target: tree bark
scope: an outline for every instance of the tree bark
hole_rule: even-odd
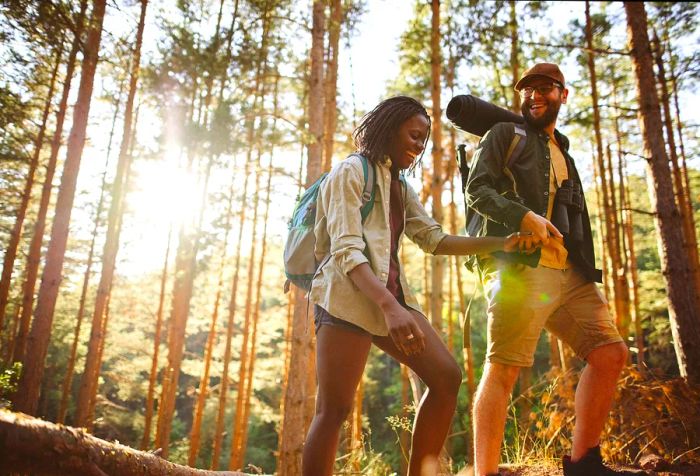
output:
[[[511,57],[512,81],[511,88],[513,92],[512,111],[520,115],[521,103],[521,99],[519,93],[515,90],[515,86],[520,78],[519,67],[520,69],[519,58],[519,39],[518,32],[517,9],[517,2],[513,0],[510,1],[510,23],[511,45]]]
[[[102,29],[106,0],[94,0],[94,6],[84,53],[80,86],[74,114],[74,120],[67,147],[67,155],[56,205],[56,211],[44,270],[28,344],[32,348],[32,352],[26,355],[23,361],[23,373],[19,383],[19,389],[14,402],[14,409],[31,414],[36,412],[44,365],[50,337],[54,311],[60,283],[72,209],[81,157],[86,138],[86,131]]]
[[[306,414],[307,400],[313,399],[313,395],[309,395],[309,381],[314,377],[309,373],[313,349],[312,333],[307,331],[307,300],[304,291],[293,286],[294,298],[294,308],[288,382],[284,398],[284,431],[280,436],[278,467],[279,474],[283,476],[301,474],[301,459],[306,423],[309,419]],[[325,14],[324,1],[314,0],[312,10],[311,73],[309,87],[309,131],[313,140],[308,146],[308,158],[305,184],[307,188],[320,177],[322,162],[323,106],[323,53]]]
[[[98,361],[97,356],[99,347],[104,339],[102,332],[107,296],[112,286],[119,246],[121,225],[124,211],[124,204],[126,197],[126,179],[131,160],[129,149],[132,134],[133,110],[139,75],[141,50],[147,5],[147,0],[141,0],[141,9],[140,18],[137,29],[136,40],[131,67],[129,90],[125,107],[123,133],[116,173],[112,187],[111,199],[106,237],[102,255],[102,267],[100,281],[98,286],[92,318],[92,325],[83,377],[81,381],[75,417],[75,424],[83,427],[88,424],[87,419],[88,403],[91,397],[90,389],[95,387],[95,383],[91,380],[99,376]]]
[[[86,9],[87,9],[87,0],[82,0],[80,13],[76,21],[76,31],[66,65],[66,71],[61,100],[56,115],[56,127],[52,139],[50,156],[47,164],[37,217],[34,226],[25,268],[25,278],[22,287],[22,299],[21,312],[18,323],[19,329],[17,336],[13,343],[13,361],[22,361],[29,332],[34,300],[34,293],[40,265],[42,246],[46,223],[46,219],[53,187],[53,180],[56,168],[58,155],[60,149],[64,123],[77,55],[80,49]]]
[[[698,250],[698,244],[692,207],[688,199],[689,195],[686,191],[686,183],[679,163],[675,140],[672,117],[670,107],[670,95],[666,78],[662,47],[655,31],[654,33],[653,43],[659,83],[661,88],[661,103],[663,110],[663,121],[671,160],[672,174],[676,198],[681,217],[684,245],[686,250],[688,266],[694,279],[697,301],[695,306],[700,306],[700,264]]]
[[[609,187],[604,159],[603,142],[601,134],[600,113],[598,102],[597,77],[593,47],[593,40],[592,25],[590,13],[590,2],[586,1],[585,13],[586,19],[586,27],[585,31],[588,50],[587,61],[590,77],[595,137],[596,141],[596,160],[593,165],[597,168],[601,181],[602,203],[603,207],[601,211],[604,215],[605,241],[610,262],[610,271],[612,280],[615,317],[619,330],[624,334],[624,324],[629,322],[629,312],[625,310],[623,296],[626,285],[622,271],[619,249],[619,238],[615,211],[612,207],[612,197],[614,193]]]
[[[21,472],[30,472],[35,475],[68,476],[79,475],[92,476],[153,476],[166,474],[172,476],[246,476],[240,472],[214,472],[195,469],[171,463],[154,454],[136,450],[120,444],[106,441],[90,435],[83,429],[54,424],[22,414],[0,410],[0,454],[3,454],[3,470]]]
[[[645,94],[656,89],[653,73],[653,61],[648,36],[646,11],[643,3],[624,2],[628,25],[628,37],[635,72],[637,96],[639,103],[639,121],[644,143],[644,153],[647,158],[647,177],[651,206],[656,211],[655,224],[658,235],[657,242],[667,289],[671,327],[678,364],[681,376],[694,383],[700,383],[700,311],[695,304],[695,289],[687,284],[693,280],[685,261],[685,254],[682,244],[676,237],[681,226],[680,213],[674,201],[672,180],[663,139],[663,130],[657,94]]]
[[[149,383],[145,405],[144,430],[140,447],[143,450],[149,447],[153,412],[155,391],[158,369],[158,361],[161,339],[166,286],[168,274],[168,266],[171,247],[172,224],[168,234],[167,245],[161,275],[160,285],[159,302],[156,317],[156,321],[154,333],[153,354],[149,377]]]
[[[92,268],[95,246],[98,232],[101,225],[101,217],[103,209],[106,186],[106,181],[110,158],[115,125],[118,115],[121,100],[124,81],[121,81],[111,127],[106,155],[105,164],[99,198],[95,213],[95,217],[90,247],[88,255],[76,320],[73,341],[64,379],[62,387],[62,392],[57,421],[57,423],[64,423],[72,382],[77,356],[77,352],[87,296]]]
[[[442,195],[444,184],[444,151],[442,143],[442,113],[440,96],[442,89],[442,57],[440,43],[440,0],[431,0],[431,88],[432,110],[432,140],[433,146],[432,150],[433,172],[431,191],[432,209],[433,218],[441,225],[444,220],[443,214]],[[443,284],[445,261],[445,256],[431,256],[431,267],[430,317],[433,326],[441,335],[442,327]]]
[[[324,80],[325,86],[324,125],[323,139],[322,172],[327,172],[331,169],[334,144],[334,139],[337,123],[337,82],[338,72],[339,42],[342,23],[343,11],[341,0],[332,0],[330,4],[329,40],[328,49],[328,58]]]
[[[42,115],[41,123],[34,142],[34,151],[29,162],[29,166],[20,204],[16,212],[15,222],[11,231],[9,241],[4,251],[2,274],[0,278],[0,332],[4,326],[4,321],[16,256],[27,210],[31,198],[35,175],[44,142],[48,118],[50,113],[54,95],[54,91],[59,68],[64,49],[62,37],[61,42],[56,49],[54,66],[52,70],[51,77]]]

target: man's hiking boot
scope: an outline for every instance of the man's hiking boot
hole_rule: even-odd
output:
[[[588,450],[587,454],[577,462],[572,462],[570,456],[566,455],[563,459],[563,468],[564,476],[648,476],[646,472],[642,471],[616,470],[609,467],[603,464],[602,458],[599,445]]]

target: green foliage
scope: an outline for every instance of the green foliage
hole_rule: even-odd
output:
[[[17,390],[17,388],[22,369],[22,364],[19,362],[15,362],[8,367],[4,366],[0,367],[0,408],[10,408],[11,404],[10,400],[12,396]]]

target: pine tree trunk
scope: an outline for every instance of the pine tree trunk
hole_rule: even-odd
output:
[[[123,219],[124,205],[126,198],[126,182],[131,160],[129,149],[132,134],[133,110],[139,75],[141,49],[147,4],[147,0],[142,0],[140,19],[138,24],[130,77],[129,91],[125,107],[123,133],[116,173],[112,187],[111,199],[106,237],[102,255],[102,268],[100,280],[97,291],[92,319],[92,325],[83,377],[81,381],[75,417],[75,424],[83,427],[89,424],[87,420],[88,403],[91,397],[90,390],[96,387],[96,383],[90,379],[99,377],[99,364],[97,355],[105,337],[101,331],[104,326],[102,321],[105,311],[108,293],[112,286],[119,247],[121,223]]]
[[[309,382],[315,372],[309,373],[312,360],[313,346],[312,332],[307,332],[307,302],[304,291],[294,286],[294,309],[292,329],[288,383],[284,397],[284,432],[281,433],[279,446],[278,473],[282,476],[289,476],[301,474],[301,459],[306,423],[311,415],[306,415],[309,401],[313,399],[313,395],[309,395]],[[309,131],[313,142],[308,145],[308,158],[305,183],[307,187],[317,180],[320,175],[322,163],[323,105],[323,53],[325,14],[324,1],[314,0],[312,10],[311,75],[309,85]]]
[[[328,55],[328,61],[326,67],[326,73],[324,78],[325,88],[324,122],[322,166],[322,171],[327,172],[331,169],[334,144],[334,139],[337,123],[337,88],[339,45],[343,11],[341,0],[332,0],[330,4],[330,13]]]
[[[29,332],[33,308],[35,288],[40,265],[42,247],[48,210],[53,187],[53,181],[60,149],[64,123],[77,55],[82,43],[81,39],[84,26],[85,14],[87,7],[87,0],[82,0],[80,13],[76,21],[76,30],[67,62],[65,77],[60,104],[56,116],[56,127],[52,139],[50,156],[47,163],[37,217],[34,226],[25,268],[25,277],[22,287],[22,297],[21,312],[18,323],[19,329],[13,342],[13,361],[20,361],[24,360],[24,353]]]
[[[32,348],[32,352],[26,355],[23,361],[23,372],[19,384],[19,389],[14,401],[14,408],[25,413],[32,414],[36,412],[44,365],[50,337],[54,311],[60,283],[72,209],[81,157],[86,138],[86,131],[102,29],[106,0],[94,0],[94,6],[84,53],[80,87],[74,113],[74,120],[67,147],[67,155],[56,205],[56,211],[44,270],[28,344]]]
[[[229,470],[241,468],[243,456],[241,447],[244,410],[244,401],[247,393],[246,386],[251,383],[246,381],[249,355],[249,344],[252,333],[251,328],[253,300],[253,289],[255,285],[255,275],[257,242],[258,238],[257,233],[258,210],[260,190],[260,173],[256,173],[256,178],[252,208],[253,212],[252,227],[252,235],[248,261],[247,288],[244,316],[243,339],[240,351],[238,385],[231,443],[229,462]],[[258,150],[255,170],[260,170],[262,152]],[[260,272],[257,280],[262,278]],[[255,144],[251,142],[251,148]]]
[[[635,331],[635,339],[637,350],[637,366],[640,371],[644,368],[645,355],[645,348],[643,331],[642,326],[642,316],[640,310],[638,282],[639,284],[637,261],[635,250],[635,245],[633,227],[633,215],[629,198],[629,187],[625,180],[626,174],[622,154],[619,154],[619,175],[621,194],[621,207],[623,210],[623,227],[627,245],[626,249],[629,272],[628,279],[628,286],[631,291],[633,324]]]
[[[243,459],[247,446],[250,406],[252,394],[254,373],[256,357],[257,331],[260,317],[260,310],[262,303],[262,298],[261,293],[264,274],[268,235],[267,234],[269,218],[269,211],[271,200],[271,181],[273,173],[273,162],[271,159],[268,166],[268,179],[266,187],[265,209],[263,221],[263,232],[260,258],[258,267],[259,271],[256,287],[256,294],[253,319],[253,327],[250,356],[248,366],[248,370],[245,401],[244,404],[244,414],[242,419],[241,440],[239,452],[241,465],[242,466]],[[276,119],[278,113],[277,108],[278,86],[279,76],[277,76],[275,87],[275,110],[273,114]],[[277,125],[273,124],[273,135]],[[274,149],[269,156],[274,157]]]
[[[211,364],[217,332],[217,325],[222,291],[224,283],[224,269],[227,263],[227,254],[229,233],[231,226],[234,182],[237,165],[234,160],[232,179],[229,191],[225,225],[224,226],[225,232],[221,257],[221,261],[218,274],[217,289],[205,351],[204,362],[204,368],[197,393],[197,398],[193,414],[193,421],[190,435],[188,461],[188,465],[194,466],[196,462],[200,446],[202,418],[207,399]]]
[[[664,144],[658,98],[655,94],[645,94],[645,91],[654,91],[653,62],[648,36],[646,11],[643,3],[624,2],[628,25],[628,39],[635,73],[637,96],[640,105],[639,114],[640,127],[644,141],[644,153],[647,158],[648,183],[651,207],[656,211],[655,224],[658,235],[658,245],[669,302],[669,314],[677,359],[681,376],[694,383],[700,383],[700,309],[696,306],[695,289],[687,284],[694,279],[685,263],[686,257],[682,244],[677,238],[677,232],[682,226],[679,212],[674,201],[672,179]]]
[[[590,2],[586,1],[585,13],[586,17],[586,28],[587,58],[591,87],[591,94],[596,145],[596,159],[594,163],[601,181],[602,202],[603,208],[600,212],[604,214],[605,242],[610,262],[610,270],[613,289],[615,318],[620,330],[624,322],[629,322],[629,313],[625,311],[622,296],[625,288],[624,277],[622,273],[619,246],[618,229],[616,225],[616,212],[612,207],[612,197],[614,193],[609,187],[604,160],[603,143],[601,134],[600,113],[598,101],[597,76],[595,65],[595,59],[593,51],[593,40],[592,25],[590,13]]]
[[[238,234],[236,247],[234,271],[229,302],[227,323],[226,327],[227,331],[223,362],[223,367],[219,392],[219,398],[213,445],[212,458],[210,469],[217,469],[219,465],[223,436],[226,405],[229,381],[229,368],[236,310],[240,268],[241,268],[241,255],[242,235],[246,219],[248,187],[250,172],[250,161],[246,159],[244,169],[244,180],[239,217]]]
[[[156,314],[156,321],[154,333],[153,356],[149,376],[149,384],[145,406],[144,429],[140,448],[145,451],[150,445],[150,439],[153,411],[155,391],[158,369],[158,361],[161,339],[166,286],[168,275],[168,266],[171,247],[172,224],[168,234],[167,244],[161,276],[160,285],[159,302]]]
[[[509,25],[511,37],[511,59],[512,81],[511,88],[513,92],[512,110],[519,115],[521,112],[521,99],[519,93],[515,90],[515,86],[520,78],[519,79],[520,74],[519,70],[520,66],[519,59],[519,40],[516,1],[509,1],[510,7],[510,25]]]
[[[62,387],[62,392],[57,421],[57,423],[64,423],[66,413],[68,404],[68,399],[70,395],[74,369],[77,357],[77,352],[87,296],[94,257],[94,251],[98,232],[101,225],[101,219],[104,203],[107,176],[113,136],[120,105],[124,81],[121,81],[111,127],[106,155],[105,164],[99,198],[95,213],[93,232],[84,275],[76,321],[72,346]]]
[[[688,199],[689,194],[686,193],[686,185],[679,162],[677,153],[670,106],[670,95],[666,78],[662,51],[660,42],[655,31],[653,42],[659,82],[661,89],[661,103],[663,110],[663,119],[671,161],[673,182],[675,187],[675,194],[681,218],[684,244],[686,250],[688,266],[691,274],[694,278],[696,293],[696,306],[700,306],[700,264],[698,252],[698,244],[692,207]]]
[[[432,140],[433,146],[432,150],[433,172],[431,192],[433,218],[440,224],[444,222],[443,214],[442,195],[444,183],[444,152],[442,144],[442,113],[440,97],[442,89],[442,57],[440,43],[440,0],[431,0],[431,87],[432,109]],[[445,256],[431,256],[431,285],[430,316],[433,327],[441,334],[442,328],[443,284],[445,261]]]
[[[29,162],[29,167],[19,207],[16,212],[15,222],[11,231],[8,244],[4,251],[2,274],[0,278],[0,332],[3,328],[6,310],[18,246],[21,238],[24,221],[29,203],[30,203],[35,176],[44,142],[48,118],[50,113],[53,100],[56,81],[64,49],[62,37],[61,42],[56,49],[54,66],[52,71],[40,126],[34,142],[34,151]]]

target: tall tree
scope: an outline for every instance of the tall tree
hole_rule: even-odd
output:
[[[44,271],[37,301],[37,306],[28,342],[33,350],[23,359],[23,372],[14,402],[14,409],[31,415],[36,412],[47,350],[50,337],[54,311],[60,283],[78,172],[86,137],[86,131],[102,29],[106,0],[94,0],[88,35],[85,44],[80,86],[75,107],[73,124],[68,142],[66,159],[56,206],[56,211]]]
[[[77,54],[81,49],[85,15],[87,8],[87,0],[82,0],[79,14],[76,20],[76,25],[71,49],[66,64],[66,70],[61,99],[56,114],[56,123],[51,145],[51,152],[46,167],[39,207],[34,225],[25,267],[25,277],[22,287],[22,296],[21,313],[19,319],[19,331],[14,343],[13,361],[22,361],[30,328],[34,299],[35,287],[38,276],[47,215],[53,188],[53,181],[62,139],[64,124],[76,61]]]
[[[440,28],[440,0],[431,0],[431,88],[432,110],[432,150],[433,172],[431,188],[432,214],[434,219],[439,223],[444,223],[443,215],[442,196],[444,184],[444,151],[442,143],[442,114],[440,97],[442,90],[442,56],[440,42],[441,37]],[[431,256],[431,277],[430,316],[433,327],[440,332],[442,327],[443,288],[445,257],[441,256]]]
[[[340,0],[333,0],[330,4],[329,35],[325,78],[324,76],[325,90],[324,123],[322,165],[322,171],[326,172],[330,170],[332,159],[334,144],[334,139],[337,122],[337,90],[339,43],[343,13],[343,8]]]
[[[312,357],[313,347],[312,336],[306,330],[307,309],[305,293],[294,286],[294,309],[292,329],[288,383],[284,397],[284,432],[280,435],[278,471],[281,475],[295,475],[301,473],[301,458],[306,419],[310,416],[305,414],[306,402],[314,396],[309,394],[309,363]],[[308,129],[313,141],[307,146],[308,158],[305,183],[307,187],[320,177],[322,159],[320,137],[323,131],[323,56],[325,13],[325,3],[320,0],[314,0],[312,10],[311,75],[310,77],[308,101],[309,107],[309,120]]]
[[[107,233],[102,256],[102,269],[93,311],[92,324],[84,373],[81,381],[75,417],[75,424],[85,427],[88,423],[86,419],[89,406],[90,390],[96,387],[95,380],[99,375],[97,352],[105,337],[102,332],[108,293],[112,286],[116,263],[117,254],[119,249],[121,222],[123,218],[126,189],[126,180],[131,161],[130,150],[130,141],[132,137],[132,122],[134,118],[133,110],[138,84],[141,50],[148,0],[141,0],[141,9],[139,22],[137,27],[136,38],[131,66],[129,90],[125,107],[123,133],[116,173],[112,187],[110,208],[108,218]]]
[[[585,15],[586,19],[585,33],[587,48],[587,60],[593,108],[593,122],[595,137],[596,153],[594,165],[597,169],[601,182],[601,200],[603,207],[601,211],[604,215],[604,235],[608,252],[613,289],[615,317],[620,330],[625,334],[629,323],[629,307],[625,308],[624,303],[630,301],[623,298],[627,288],[622,268],[619,250],[619,230],[617,225],[616,212],[613,208],[614,191],[609,188],[612,181],[606,178],[612,174],[612,170],[608,171],[605,165],[603,139],[601,133],[601,120],[600,113],[597,74],[595,64],[595,54],[593,50],[593,28],[590,11],[590,2],[586,1]]]
[[[15,265],[15,261],[26,214],[31,198],[36,172],[44,142],[44,137],[46,133],[47,123],[54,97],[54,90],[64,49],[63,37],[56,48],[54,64],[42,114],[41,124],[34,142],[34,150],[30,161],[21,201],[17,211],[14,225],[10,235],[10,239],[4,251],[2,274],[0,278],[0,330],[3,329],[4,321],[12,276]]]
[[[695,304],[695,289],[687,284],[693,280],[685,263],[686,258],[682,244],[677,238],[677,230],[681,229],[680,215],[675,203],[669,162],[664,145],[662,123],[657,94],[645,94],[645,91],[656,91],[653,62],[647,27],[647,14],[643,3],[625,2],[628,31],[628,40],[635,72],[637,96],[639,104],[639,121],[643,139],[648,173],[647,177],[650,201],[655,212],[655,224],[658,235],[657,243],[668,292],[669,315],[679,369],[682,376],[695,383],[700,383],[700,311]]]

